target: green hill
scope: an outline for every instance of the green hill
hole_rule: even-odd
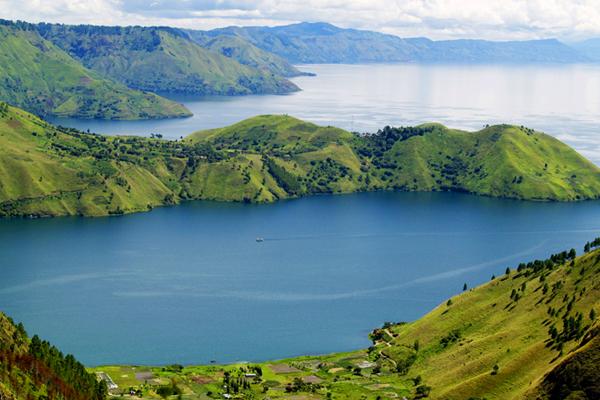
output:
[[[0,25],[0,99],[19,106],[37,114],[86,118],[124,119],[138,119],[180,117],[192,115],[184,106],[153,94],[130,89],[123,85],[103,78],[98,74],[85,68],[62,50],[40,37],[36,31],[11,23]]]
[[[106,398],[107,388],[105,382],[98,382],[95,375],[87,372],[84,366],[77,361],[72,355],[64,355],[55,347],[36,336],[29,339],[22,324],[16,324],[0,311],[0,398],[8,400],[101,400]]]
[[[84,25],[76,26],[49,24],[40,24],[34,26],[42,36],[72,55],[88,68],[133,88],[149,91],[204,95],[282,94],[299,90],[297,86],[281,76],[274,74],[267,68],[255,68],[256,65],[242,65],[233,58],[227,57],[203,48],[194,42],[182,31],[170,28],[144,27],[111,27]]]
[[[270,53],[255,46],[249,42],[238,36],[231,36],[225,35],[213,37],[206,34],[205,32],[188,30],[187,32],[192,40],[209,50],[234,59],[241,64],[246,65],[284,77],[291,77],[303,75],[312,75],[300,71],[286,60],[272,53]]]
[[[374,190],[448,190],[511,198],[566,201],[598,198],[600,193],[600,170],[567,146],[549,136],[523,128],[508,126],[491,127],[475,133],[450,130],[440,125],[431,124],[413,128],[387,128],[374,135],[362,137],[334,127],[322,127],[287,116],[258,116],[227,127],[194,133],[183,141],[171,141],[154,138],[101,136],[53,126],[23,111],[2,103],[0,107],[0,216],[49,216],[72,215],[99,216],[144,211],[186,200],[201,199],[224,201],[266,202],[319,193],[345,193]]]
[[[234,149],[245,153],[266,154],[298,179],[301,189],[299,193],[333,192],[338,193],[366,190],[461,191],[491,196],[535,200],[577,200],[598,198],[600,193],[600,169],[564,144],[548,135],[527,128],[505,125],[492,126],[477,132],[468,132],[450,129],[438,124],[427,124],[417,127],[395,128],[387,127],[376,134],[359,137],[333,127],[321,127],[286,116],[259,116],[225,128],[194,133],[187,140],[194,143],[202,142],[209,143],[220,149]]]
[[[600,250],[595,250],[576,258],[573,250],[555,254],[548,259],[523,263],[479,287],[465,291],[440,305],[420,319],[409,323],[388,323],[370,333],[373,345],[365,350],[320,356],[309,356],[262,363],[243,363],[230,365],[145,367],[103,366],[92,370],[109,374],[118,386],[112,393],[116,394],[131,386],[142,399],[158,399],[161,395],[180,394],[189,399],[223,398],[224,393],[239,399],[383,399],[387,398],[474,399],[596,399],[600,394],[598,364],[600,337],[596,311],[600,305]],[[144,383],[136,379],[136,374],[144,375]]]

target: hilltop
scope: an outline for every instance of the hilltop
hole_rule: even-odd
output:
[[[103,77],[97,73],[86,68],[62,50],[43,38],[35,31],[20,25],[3,22],[0,25],[0,68],[2,75],[0,82],[0,99],[19,106],[39,115],[49,115],[69,117],[119,119],[139,119],[179,117],[192,115],[184,106],[153,94],[130,89],[124,85]]]
[[[189,399],[222,398],[225,393],[233,398],[352,399],[412,398],[451,399],[596,399],[599,395],[597,363],[600,357],[597,312],[600,302],[600,250],[594,250],[577,258],[574,249],[555,254],[546,260],[533,260],[508,269],[482,286],[464,291],[440,305],[423,317],[411,323],[387,323],[370,333],[373,345],[365,350],[320,356],[311,356],[261,363],[241,363],[232,365],[143,367],[115,366],[96,367],[92,371],[108,373],[118,386],[112,392],[118,394],[131,387],[136,395],[147,400],[181,394]],[[599,238],[592,243],[600,246]]]
[[[224,128],[198,132],[181,141],[171,141],[158,138],[101,136],[53,126],[29,113],[3,103],[0,107],[0,216],[54,216],[69,215],[100,216],[145,211],[157,206],[176,204],[182,201],[202,199],[224,201],[267,202],[319,193],[344,193],[379,190],[424,191],[458,191],[490,196],[532,200],[572,201],[600,198],[600,169],[561,142],[545,134],[521,127],[498,125],[472,133],[449,129],[437,124],[400,128],[387,127],[376,134],[361,136],[333,127],[323,127],[287,116],[258,116]]]

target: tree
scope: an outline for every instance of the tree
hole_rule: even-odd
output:
[[[511,271],[510,267],[507,267],[505,271],[505,274],[508,275],[509,275]]]
[[[497,375],[497,374],[499,370],[499,367],[496,363],[493,367],[493,369],[491,375]]]
[[[569,252],[568,254],[568,258],[571,260],[574,260],[576,257],[576,251],[573,247]]]
[[[596,313],[594,309],[591,309],[589,315],[589,317],[591,321],[595,321],[596,317]]]
[[[466,291],[467,289],[467,283],[464,283],[463,287],[463,291]]]

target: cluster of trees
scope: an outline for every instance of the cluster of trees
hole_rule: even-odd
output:
[[[301,378],[297,377],[291,382],[286,385],[285,390],[287,393],[304,392],[310,392],[315,393],[322,385],[304,382]]]
[[[0,101],[0,115],[5,115],[8,111],[8,104]]]
[[[458,329],[454,329],[445,336],[440,339],[440,345],[444,348],[448,346],[453,343],[457,342],[461,337],[460,331]]]
[[[250,371],[254,372],[257,376],[257,381],[259,381],[262,374],[262,369],[258,366],[252,366],[247,369],[242,367],[238,370],[231,371],[225,371],[223,378],[223,386],[227,394],[237,394],[243,391],[251,389],[251,383],[247,377],[246,378],[246,373]]]
[[[193,172],[201,162],[215,162],[227,157],[222,153],[216,151],[210,144],[202,143],[192,145],[181,142],[140,137],[126,137],[114,138],[76,130],[71,128],[57,127],[57,129],[46,131],[45,136],[50,141],[49,145],[58,153],[78,157],[92,157],[97,160],[118,161],[129,162],[139,165],[150,162],[155,159],[159,158],[168,162],[173,158],[186,160],[187,174]],[[77,141],[70,140],[77,137]]]
[[[71,355],[65,355],[48,342],[42,340],[36,335],[29,340],[22,324],[15,325],[12,321],[0,315],[0,380],[8,386],[18,398],[32,399],[36,398],[74,400],[105,400],[108,393],[106,382],[97,380],[95,375],[87,372],[84,366]],[[9,337],[4,337],[8,332],[12,332]],[[38,397],[45,392],[45,397]]]
[[[562,322],[562,331],[559,331],[553,323],[547,331],[551,338],[550,345],[554,345],[557,349],[562,351],[563,344],[569,341],[581,339],[586,329],[586,327],[583,322],[583,314],[579,312],[574,316],[564,315]]]
[[[177,386],[176,382],[173,378],[170,383],[166,385],[161,385],[156,389],[156,393],[164,399],[165,399],[170,396],[181,395],[182,393],[182,389]]]
[[[532,271],[535,273],[540,272],[546,269],[552,269],[557,266],[562,265],[570,261],[573,261],[576,257],[576,253],[575,249],[572,249],[568,251],[563,251],[559,253],[553,254],[548,258],[544,260],[536,260],[526,263],[520,263],[516,271],[521,272],[528,270]]]
[[[584,250],[586,253],[589,252],[594,249],[600,247],[600,237],[596,238],[591,242],[587,242],[584,247]]]
[[[263,162],[266,166],[269,172],[277,182],[288,194],[293,195],[298,195],[303,192],[303,188],[301,184],[296,176],[290,173],[284,168],[279,165],[271,158],[267,156],[263,156]]]
[[[344,165],[329,157],[323,160],[314,160],[310,162],[311,168],[306,178],[306,182],[307,190],[312,193],[329,193],[333,190],[330,185],[350,175],[350,170]]]
[[[381,157],[387,151],[392,148],[395,143],[399,141],[403,141],[415,136],[422,136],[425,134],[434,130],[434,126],[420,127],[393,127],[387,126],[373,134],[366,134],[360,137],[358,152],[362,157]]]

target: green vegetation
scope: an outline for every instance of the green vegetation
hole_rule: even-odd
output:
[[[572,251],[561,252],[546,259],[520,264],[513,272],[500,276],[481,286],[461,293],[415,322],[394,324],[388,322],[370,334],[373,345],[366,350],[320,356],[301,357],[267,363],[221,365],[152,367],[114,366],[96,367],[93,371],[107,373],[119,387],[112,389],[113,395],[127,397],[130,392],[136,397],[146,399],[171,398],[198,399],[223,398],[227,395],[240,399],[292,398],[297,399],[380,399],[388,398],[475,399],[596,399],[600,393],[597,367],[599,354],[598,322],[587,315],[600,304],[600,250],[593,250],[577,259]],[[569,334],[552,335],[552,327]],[[514,289],[520,293],[518,300],[510,295]]]
[[[100,216],[145,211],[157,206],[175,204],[185,200],[202,199],[225,201],[266,202],[318,193],[346,193],[371,190],[460,191],[493,196],[523,199],[568,201],[599,198],[600,192],[600,169],[557,140],[541,133],[513,126],[495,126],[473,133],[452,130],[433,124],[412,128],[386,128],[376,134],[359,136],[334,127],[322,127],[287,116],[258,116],[228,127],[195,133],[182,141],[172,141],[155,138],[101,136],[53,126],[23,111],[3,103],[0,109],[0,216],[50,216],[71,215]]]
[[[0,21],[0,69],[2,73],[0,80],[0,99],[40,115],[48,115],[90,118],[121,119],[142,119],[191,116],[184,106],[153,94],[130,89],[120,83],[104,78],[97,73],[87,69],[66,53],[43,38],[27,24],[15,24],[5,21]]]
[[[13,321],[0,312],[0,398],[9,400],[101,400],[106,398],[108,391],[105,382],[97,380],[95,375],[87,372],[84,366],[77,361],[72,355],[63,355],[57,348],[35,336],[29,339],[22,324],[15,325]]]
[[[298,87],[281,76],[257,64],[270,61],[261,50],[261,54],[240,54],[238,58],[231,54],[227,57],[218,52],[207,50],[190,39],[186,33],[177,29],[150,27],[110,27],[83,25],[75,26],[49,24],[32,25],[32,29],[37,29],[42,36],[67,52],[88,68],[104,76],[123,83],[131,88],[155,92],[166,92],[199,95],[231,95],[287,93],[299,90]],[[246,59],[253,56],[254,65],[249,61],[243,65],[235,59]]]
[[[286,60],[274,54],[261,49],[240,37],[223,35],[214,37],[208,35],[204,32],[200,31],[187,30],[190,38],[203,47],[213,52],[221,54],[226,57],[232,58],[241,64],[246,65],[280,76],[287,77],[291,77],[303,75],[311,75],[300,71]]]

